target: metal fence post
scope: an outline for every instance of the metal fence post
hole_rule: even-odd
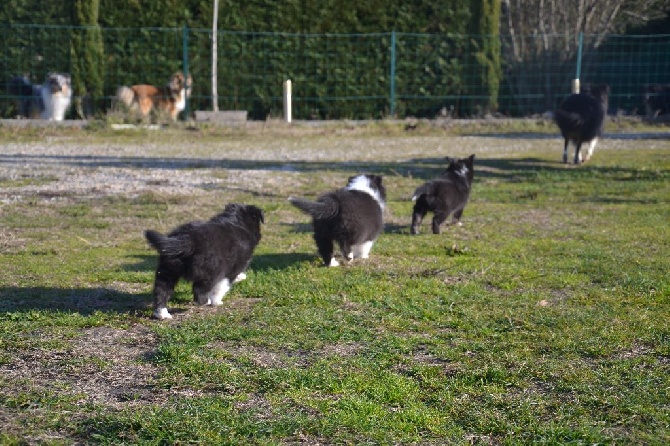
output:
[[[396,32],[392,30],[391,35],[391,42],[390,55],[391,59],[390,70],[390,105],[389,109],[390,113],[390,116],[395,116],[395,87],[396,55]]]
[[[189,30],[187,25],[184,25],[183,30],[183,67],[184,79],[188,79],[189,71],[188,44],[188,38]],[[190,113],[189,108],[189,91],[187,91],[185,97],[185,101],[184,116],[187,121]]]
[[[572,88],[572,94],[578,94],[580,90],[581,65],[582,59],[583,37],[583,33],[581,32],[579,33],[578,50],[577,59],[576,76],[573,81]]]

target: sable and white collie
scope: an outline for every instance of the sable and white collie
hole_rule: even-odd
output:
[[[415,203],[413,210],[411,230],[411,234],[418,234],[423,219],[428,212],[433,212],[432,229],[433,234],[439,234],[442,223],[452,214],[452,224],[461,224],[460,220],[468,200],[474,175],[474,153],[470,157],[459,159],[447,157],[449,164],[446,170],[440,177],[425,183],[416,189],[412,199]]]
[[[144,231],[147,241],[160,253],[153,289],[154,306],[153,317],[163,320],[172,318],[167,308],[167,302],[172,296],[176,285],[181,277],[192,283],[194,301],[201,305],[208,304],[214,306],[221,305],[223,297],[230,289],[233,283],[246,279],[245,272],[251,261],[254,250],[261,238],[260,224],[265,222],[263,211],[255,205],[228,204],[223,211],[206,222],[198,221],[187,223],[178,227],[167,235],[151,230]]]
[[[49,73],[44,83],[40,85],[33,85],[26,76],[13,78],[8,83],[8,93],[16,98],[18,106],[17,109],[19,117],[30,118],[41,118],[47,120],[60,121],[64,120],[65,116],[71,105],[72,97],[71,79],[69,75],[60,73]]]
[[[122,104],[126,109],[138,112],[143,117],[147,117],[150,113],[155,112],[163,113],[167,115],[174,121],[185,108],[187,98],[190,97],[193,80],[190,74],[185,77],[183,72],[177,72],[172,75],[167,84],[162,87],[158,87],[151,85],[143,84],[128,86],[121,86],[117,89],[116,96],[116,100],[118,104]]]
[[[339,262],[333,257],[334,242],[338,243],[344,258],[351,262],[354,258],[368,258],[373,244],[382,231],[384,226],[382,217],[385,204],[386,193],[381,176],[365,174],[349,178],[347,187],[321,195],[315,202],[293,197],[288,200],[295,206],[313,217],[314,238],[318,251],[326,266],[338,266]]]
[[[599,137],[602,136],[605,118],[607,113],[609,89],[607,85],[593,87],[593,89],[584,89],[578,94],[572,94],[564,101],[555,113],[555,121],[559,128],[564,139],[563,163],[568,163],[568,146],[571,141],[575,146],[574,164],[580,164],[582,160],[581,147],[584,142],[588,144],[587,153],[583,160],[585,162],[589,160],[592,155]]]

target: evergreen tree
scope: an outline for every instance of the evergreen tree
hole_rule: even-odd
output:
[[[73,0],[72,22],[76,27],[73,31],[71,40],[72,84],[77,112],[82,117],[90,117],[95,108],[95,101],[103,97],[104,73],[104,47],[100,28],[98,24],[99,8],[99,0]]]
[[[498,98],[502,74],[501,65],[501,47],[499,35],[501,11],[501,0],[471,0],[472,20],[470,29],[472,48],[471,52],[473,69],[470,82],[469,93],[473,95],[486,96],[487,100],[483,103],[477,104],[483,113],[495,112],[498,107]]]

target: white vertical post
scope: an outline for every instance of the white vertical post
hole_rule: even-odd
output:
[[[292,85],[291,80],[287,80],[283,83],[284,103],[284,115],[285,121],[289,123],[292,122]]]
[[[572,93],[574,94],[578,94],[580,91],[580,79],[574,79],[573,78],[571,88],[572,86]]]
[[[214,0],[213,22],[212,29],[212,77],[211,81],[212,99],[212,108],[214,112],[219,112],[218,103],[218,48],[218,0]]]

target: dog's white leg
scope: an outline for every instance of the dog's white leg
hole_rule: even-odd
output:
[[[241,272],[234,280],[233,283],[237,283],[242,281],[245,280],[246,280],[247,276],[245,272]]]
[[[164,308],[158,308],[154,310],[153,315],[155,318],[161,320],[170,319],[174,318],[169,313],[167,309],[168,308],[162,307]]]
[[[212,290],[208,294],[208,304],[214,306],[218,306],[222,304],[222,300],[225,295],[231,288],[230,283],[228,279],[223,279],[214,286]]]
[[[586,155],[584,159],[585,162],[589,160],[591,157],[594,151],[598,139],[597,137],[592,140],[589,143]]]
[[[340,265],[338,261],[333,257],[332,257],[330,261],[329,267],[336,267]]]
[[[374,241],[368,241],[358,245],[354,246],[354,253],[355,257],[359,257],[360,258],[365,259],[369,258],[369,254],[373,245]]]

